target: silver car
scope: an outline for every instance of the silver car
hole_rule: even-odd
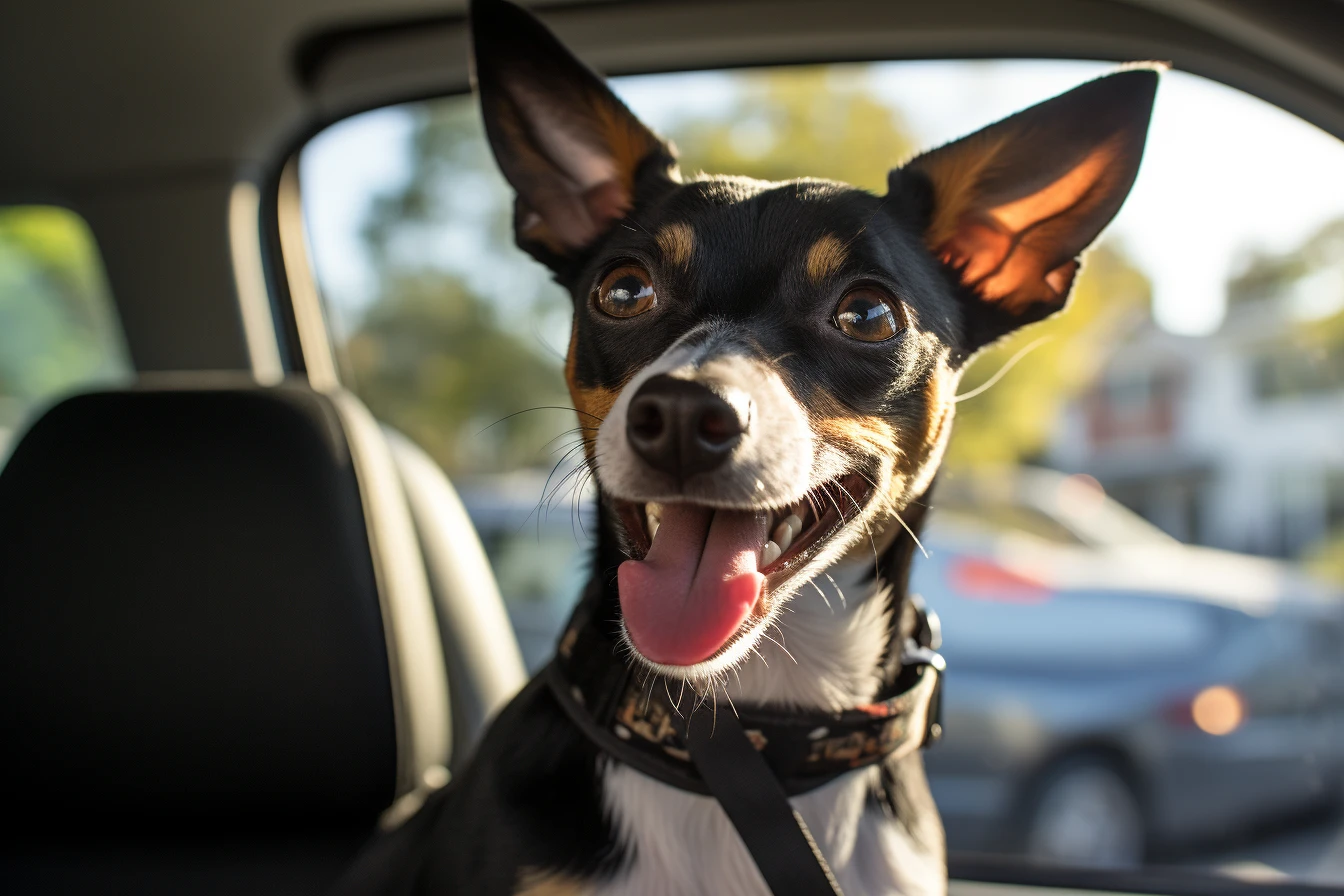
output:
[[[1090,480],[1037,469],[1016,469],[1002,474],[943,482],[911,583],[941,617],[948,668],[944,694],[944,740],[924,757],[952,850],[1022,853],[1073,865],[1126,866],[1178,843],[1218,839],[1240,826],[1273,820],[1337,797],[1344,772],[1344,596],[1276,561],[1182,545],[1105,496]],[[461,494],[491,558],[529,670],[543,666],[587,574],[587,535],[594,527],[591,495],[544,501],[558,477],[526,472],[461,484]]]
[[[946,738],[926,758],[933,793],[946,821],[951,850],[1015,852],[1071,864],[1128,865],[1192,842],[1215,840],[1340,798],[1344,766],[1344,596],[1276,561],[1181,545],[1116,504],[1085,478],[1023,469],[1002,477],[950,484],[939,493],[940,510],[925,540],[928,556],[916,563],[913,586],[941,616],[948,664],[944,703]]]

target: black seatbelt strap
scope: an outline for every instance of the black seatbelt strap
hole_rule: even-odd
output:
[[[693,764],[743,840],[773,896],[842,896],[841,889],[802,817],[793,809],[781,784],[732,712],[714,713],[704,708],[681,722],[681,734],[688,747]]]

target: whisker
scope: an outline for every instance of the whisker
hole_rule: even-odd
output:
[[[724,690],[725,696],[735,716],[740,719],[740,714],[736,709],[725,683],[723,688]]]
[[[834,614],[834,609],[829,600],[817,584],[814,579],[809,579],[808,582],[817,592],[830,611]]]
[[[880,575],[879,564],[879,558],[871,528],[865,518],[864,523],[865,529],[870,541],[874,557],[875,570],[875,574]],[[837,481],[836,485],[849,499],[854,504],[856,513],[862,512],[859,504],[849,492]]]
[[[916,545],[927,560],[929,556],[927,551],[918,537],[900,515],[901,514],[893,512],[894,516],[914,541]]]
[[[842,590],[836,582],[829,572],[823,572],[837,592],[837,594],[843,607],[847,609],[847,602]]]
[[[654,680],[655,676],[649,674],[646,678],[648,684],[643,707],[641,714],[647,715],[652,695]]]
[[[810,506],[815,519],[820,519],[821,515],[822,515],[817,503],[815,495],[815,489],[810,489],[804,494]]]
[[[523,527],[525,527],[534,514],[537,514],[537,530],[538,540],[540,536],[540,527],[542,510],[547,501],[547,493],[551,480],[560,467],[564,464],[570,452],[566,452],[554,465],[543,485],[542,494],[537,504],[519,525],[517,532],[521,532]]]
[[[774,639],[767,632],[763,631],[761,633],[761,637],[774,643],[790,659],[797,665],[798,664],[796,659],[784,646],[781,642]],[[781,633],[781,639],[783,636],[781,631]]]
[[[567,430],[549,440],[541,446],[539,450],[545,450],[554,442],[566,436],[586,431],[598,431],[599,427],[586,427],[581,425]]]
[[[1038,338],[1029,343],[1009,358],[991,378],[984,383],[968,392],[954,396],[952,400],[954,404],[978,396],[996,384],[1021,360],[1028,354],[1046,342],[1051,340],[1054,336],[1046,335]]]
[[[478,436],[491,428],[512,418],[526,413],[543,410],[559,410],[568,411],[588,416],[601,423],[605,419],[586,411],[582,411],[576,408],[563,406],[538,406],[521,410],[507,415],[495,421],[475,434]]]

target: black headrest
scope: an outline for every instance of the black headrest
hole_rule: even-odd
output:
[[[389,657],[360,492],[338,414],[330,399],[307,390],[290,387],[225,391],[135,391],[77,396],[54,407],[23,437],[0,474],[0,679],[6,811],[30,824],[46,819],[110,826],[110,831],[148,825],[174,829],[221,825],[368,824],[391,802],[396,784],[397,748]]]

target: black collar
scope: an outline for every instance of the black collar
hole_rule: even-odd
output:
[[[917,595],[909,597],[916,615],[913,637],[902,638],[899,625],[893,625],[894,644],[889,645],[883,687],[874,702],[841,712],[795,711],[741,704],[735,707],[737,720],[788,796],[803,794],[849,771],[879,762],[895,752],[932,744],[941,736],[941,678],[946,663],[936,650],[941,640],[937,618]],[[664,783],[698,794],[712,794],[689,755],[684,732],[695,696],[677,684],[633,671],[622,656],[610,614],[611,601],[595,577],[558,644],[557,654],[544,673],[565,712],[590,740],[611,756]],[[716,711],[734,712],[734,708],[722,705]]]

